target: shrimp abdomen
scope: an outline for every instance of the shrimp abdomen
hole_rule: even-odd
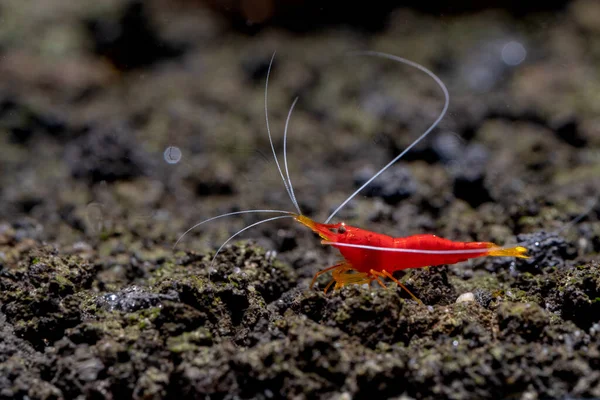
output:
[[[489,242],[457,242],[431,235],[416,235],[394,239],[394,247],[398,248],[431,251],[452,251],[456,253],[439,254],[423,253],[388,253],[390,260],[393,264],[395,270],[447,264],[453,264],[473,258],[489,255],[491,248],[498,247],[494,244]],[[480,252],[472,250],[482,250]],[[464,249],[465,253],[461,253]]]

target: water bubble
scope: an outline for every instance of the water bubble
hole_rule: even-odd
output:
[[[504,45],[501,52],[501,56],[504,63],[510,66],[516,66],[520,64],[525,60],[527,53],[526,49],[520,42],[514,41],[510,41]]]
[[[165,160],[168,164],[175,164],[179,162],[181,160],[182,156],[182,152],[179,147],[173,146],[168,146],[165,150],[163,155]]]
[[[233,271],[235,274],[239,274],[241,271],[242,270],[238,267],[235,267]]]
[[[459,345],[459,341],[458,340],[454,340],[452,343],[453,346],[456,347]]]

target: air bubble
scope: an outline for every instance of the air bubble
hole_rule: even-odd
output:
[[[510,66],[516,66],[522,63],[526,59],[527,52],[524,46],[520,42],[512,41],[505,44],[501,52],[501,56],[504,63]]]
[[[163,155],[165,160],[168,164],[176,164],[181,160],[182,156],[182,152],[179,147],[173,146],[168,146],[165,150]]]

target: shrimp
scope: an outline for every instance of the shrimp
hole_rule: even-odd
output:
[[[275,52],[271,59],[266,77],[264,103],[267,132],[276,166],[296,212],[280,210],[261,209],[238,211],[219,215],[197,223],[180,236],[175,247],[187,233],[203,224],[220,218],[249,213],[270,213],[279,215],[256,222],[240,230],[228,238],[215,253],[212,262],[227,243],[243,232],[260,224],[286,218],[294,220],[307,227],[320,236],[324,245],[331,245],[340,251],[344,260],[335,265],[317,272],[311,281],[310,288],[313,287],[318,277],[328,272],[332,272],[332,279],[324,289],[325,294],[333,284],[335,290],[350,284],[369,284],[375,281],[385,289],[384,277],[390,279],[409,293],[414,300],[421,303],[392,273],[401,270],[446,264],[453,264],[477,257],[488,256],[527,258],[527,249],[519,245],[505,248],[490,242],[457,242],[431,235],[419,235],[397,238],[347,225],[343,222],[332,224],[328,223],[347,203],[374,180],[399,160],[411,149],[427,136],[439,123],[445,115],[449,105],[449,93],[443,82],[432,72],[418,63],[393,55],[372,51],[354,52],[354,54],[380,57],[411,66],[429,75],[443,91],[445,99],[444,107],[433,124],[404,150],[376,173],[337,207],[324,223],[317,222],[303,214],[295,195],[287,164],[287,137],[290,119],[298,98],[295,98],[290,107],[285,124],[283,141],[284,169],[280,165],[272,139],[268,115],[268,83]]]
[[[399,281],[391,273],[400,270],[457,263],[473,258],[485,256],[494,256],[527,258],[525,247],[519,246],[504,248],[490,242],[457,242],[427,234],[397,238],[340,223],[334,224],[324,224],[316,222],[300,214],[295,220],[308,227],[323,239],[322,243],[337,248],[344,258],[343,262],[318,272],[314,276],[310,286],[312,288],[318,277],[327,272],[332,271],[333,278],[325,288],[325,294],[335,281],[334,291],[348,284],[369,284],[375,280],[380,286],[386,287],[380,278],[389,278],[410,294],[416,301],[421,302]]]

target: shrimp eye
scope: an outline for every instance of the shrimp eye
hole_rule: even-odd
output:
[[[345,226],[343,225],[341,225],[338,229],[338,234],[342,234],[346,233],[347,230]]]

